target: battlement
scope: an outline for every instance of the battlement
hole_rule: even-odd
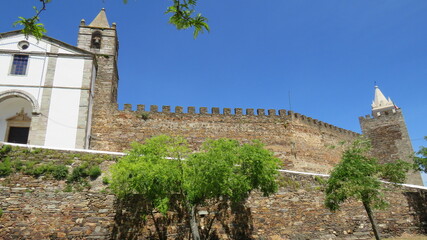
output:
[[[188,107],[186,112],[184,112],[184,107],[180,106],[175,106],[173,113],[170,106],[163,106],[159,109],[159,105],[150,105],[147,110],[145,105],[139,104],[136,106],[136,110],[133,110],[132,104],[124,104],[123,110],[124,112],[149,113],[172,114],[206,115],[238,116],[259,117],[277,118],[281,118],[291,120],[299,120],[309,125],[320,127],[354,137],[358,136],[361,134],[348,130],[344,129],[310,117],[297,113],[283,109],[276,110],[274,109],[257,109],[249,108],[245,109],[239,108],[224,108],[212,107],[209,112],[208,107],[199,107],[197,112],[196,107],[192,106]]]
[[[397,108],[399,109],[393,109],[385,111],[379,111],[374,114],[370,115],[370,114],[364,116],[360,116],[359,119],[360,121],[364,121],[367,120],[383,118],[389,116],[393,116],[397,114],[401,114],[401,109]]]

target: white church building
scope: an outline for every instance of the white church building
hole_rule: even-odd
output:
[[[78,48],[47,36],[38,40],[31,36],[26,37],[19,30],[0,34],[0,141],[54,147],[77,149],[84,149],[89,147],[90,132],[95,80],[97,75],[97,62],[96,53],[103,53],[98,51],[102,43],[103,34],[113,31],[115,36],[115,25],[109,26],[104,10],[102,10],[90,25],[86,26],[83,19],[81,23],[79,33]]]

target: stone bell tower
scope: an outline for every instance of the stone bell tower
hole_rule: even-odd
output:
[[[96,110],[106,106],[102,105],[110,105],[117,102],[118,72],[117,66],[118,54],[118,47],[119,47],[116,29],[116,24],[114,23],[110,27],[104,7],[89,25],[86,25],[85,20],[81,20],[78,36],[78,47],[96,54],[97,65],[96,78],[94,89],[94,109]]]
[[[117,97],[118,79],[119,81],[117,64],[119,47],[115,23],[110,26],[104,9],[102,9],[92,22],[88,25],[86,25],[85,20],[81,20],[78,36],[78,47],[91,52],[96,56],[96,74],[92,75],[91,98],[93,101],[93,105],[90,110],[90,120],[91,124],[89,140],[89,148],[93,149],[96,148],[93,141],[96,137],[96,132],[103,128],[102,120],[112,111],[117,110]]]
[[[372,116],[368,115],[359,118],[360,123],[363,135],[364,135],[370,139],[373,147],[373,155],[382,163],[391,162],[398,159],[412,163],[413,161],[411,157],[414,153],[402,112],[390,99],[385,97],[379,88],[375,85],[375,96],[372,105]],[[423,185],[420,173],[418,172],[409,172],[407,180],[407,184]]]

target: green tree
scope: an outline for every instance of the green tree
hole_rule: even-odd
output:
[[[414,157],[414,161],[416,165],[416,170],[425,172],[426,174],[427,172],[427,147],[422,146],[418,152],[415,153],[418,154]],[[427,140],[427,136],[423,138],[426,140]]]
[[[140,194],[152,204],[153,208],[165,215],[170,208],[172,199],[179,204],[186,214],[193,238],[197,240],[201,239],[196,213],[199,206],[217,201],[224,200],[234,203],[245,200],[253,190],[259,189],[266,197],[277,190],[276,179],[279,160],[273,156],[271,152],[265,149],[261,143],[255,142],[248,144],[239,144],[236,140],[223,139],[206,141],[200,152],[190,154],[186,141],[181,138],[174,138],[166,136],[160,136],[147,140],[146,144],[134,144],[131,152],[112,167],[111,189],[120,199],[133,194]]]
[[[209,25],[207,23],[208,19],[202,16],[200,13],[196,14],[195,12],[195,8],[197,4],[197,0],[171,0],[172,2],[171,6],[168,7],[165,13],[168,14],[172,14],[169,19],[169,23],[174,24],[178,30],[183,29],[194,28],[193,37],[197,38],[198,34],[202,32],[210,30]],[[32,35],[38,39],[41,39],[46,32],[43,24],[39,22],[40,20],[40,14],[47,9],[45,6],[53,0],[37,0],[43,5],[39,8],[34,6],[33,8],[35,11],[35,15],[29,18],[19,17],[19,20],[14,23],[15,26],[20,25],[23,27],[22,32],[27,36]],[[123,0],[124,4],[128,2],[128,0]]]
[[[380,239],[380,235],[377,228],[373,214],[372,209],[380,209],[385,208],[388,204],[384,197],[384,193],[385,188],[380,179],[391,181],[397,183],[403,183],[405,179],[406,173],[410,168],[411,164],[399,160],[393,163],[383,164],[379,164],[376,159],[368,156],[368,153],[371,147],[368,140],[359,139],[355,141],[351,147],[343,153],[342,160],[333,170],[330,177],[327,182],[325,202],[326,207],[333,211],[339,210],[341,204],[351,198],[361,201],[366,211],[372,226],[376,240]]]

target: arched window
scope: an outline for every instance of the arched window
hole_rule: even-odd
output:
[[[101,32],[97,31],[96,31],[92,33],[91,42],[91,48],[100,49],[101,47],[101,43],[102,37]]]

